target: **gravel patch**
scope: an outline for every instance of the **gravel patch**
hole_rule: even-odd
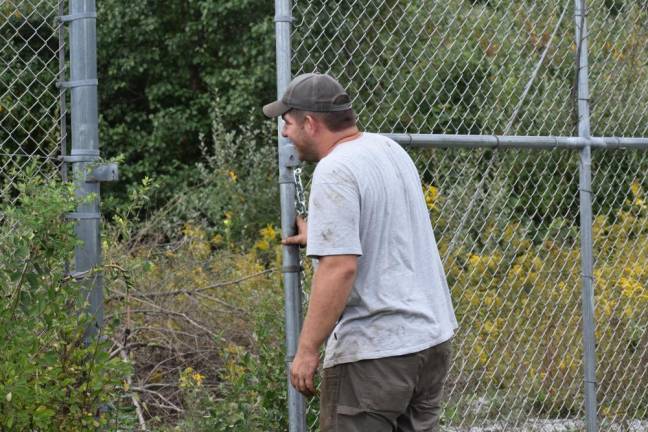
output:
[[[585,423],[581,420],[557,419],[531,419],[520,425],[514,425],[504,422],[495,422],[491,424],[482,426],[462,427],[446,427],[442,428],[442,432],[580,432],[585,431]],[[648,420],[629,420],[621,422],[600,424],[599,429],[602,432],[648,432]]]

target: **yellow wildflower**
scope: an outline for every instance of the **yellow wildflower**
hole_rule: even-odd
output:
[[[265,251],[270,249],[270,244],[266,239],[262,239],[262,240],[257,241],[254,246],[254,248],[259,249],[257,250]]]
[[[269,250],[276,241],[279,233],[278,229],[270,224],[260,230],[261,239],[255,243],[254,248],[258,250],[265,251]]]
[[[479,359],[482,364],[485,365],[488,363],[489,358],[485,350],[480,348],[479,353]]]
[[[197,386],[201,386],[204,380],[205,376],[201,374],[198,372],[193,372],[191,376],[193,380],[196,384]]]
[[[424,192],[425,201],[427,206],[429,210],[433,210],[438,211],[437,202],[439,195],[438,188],[434,187],[436,186],[429,185]]]
[[[192,367],[188,367],[183,371],[181,372],[180,377],[179,383],[181,388],[186,388],[197,387],[201,386],[205,378],[205,376],[196,371]]]
[[[485,332],[490,334],[491,333],[495,332],[497,329],[496,325],[492,323],[493,322],[487,320],[484,324],[484,328]]]
[[[263,239],[268,240],[274,240],[277,236],[278,232],[275,228],[275,227],[271,225],[267,225],[266,227],[261,229],[260,233]]]
[[[637,281],[623,277],[619,280],[619,284],[622,289],[622,294],[624,297],[631,298],[640,295],[643,290],[641,284]]]

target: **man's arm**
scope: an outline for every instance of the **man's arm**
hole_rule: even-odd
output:
[[[313,378],[319,362],[319,348],[330,334],[343,311],[355,280],[357,268],[357,255],[340,255],[338,256],[324,256],[319,258],[319,265],[313,278],[308,309],[301,333],[297,352],[291,368],[291,381],[293,386],[302,393],[308,396],[315,394]]]

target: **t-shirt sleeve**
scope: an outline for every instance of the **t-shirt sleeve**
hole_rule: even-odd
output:
[[[362,255],[359,230],[360,210],[360,200],[356,185],[348,182],[315,182],[311,188],[309,201],[307,255],[312,257],[332,255]]]

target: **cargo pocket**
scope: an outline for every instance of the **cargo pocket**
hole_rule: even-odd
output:
[[[394,414],[396,417],[406,411],[413,393],[413,389],[402,383],[388,382],[385,378],[371,377],[358,391],[359,406],[367,411],[384,413],[385,414]]]
[[[411,395],[410,388],[404,387],[384,386],[384,380],[371,380],[374,382],[364,382],[361,388],[356,389],[357,400],[352,404],[346,404],[342,403],[337,406],[336,431],[353,432],[381,432],[393,431],[397,424],[398,417],[406,411]]]

